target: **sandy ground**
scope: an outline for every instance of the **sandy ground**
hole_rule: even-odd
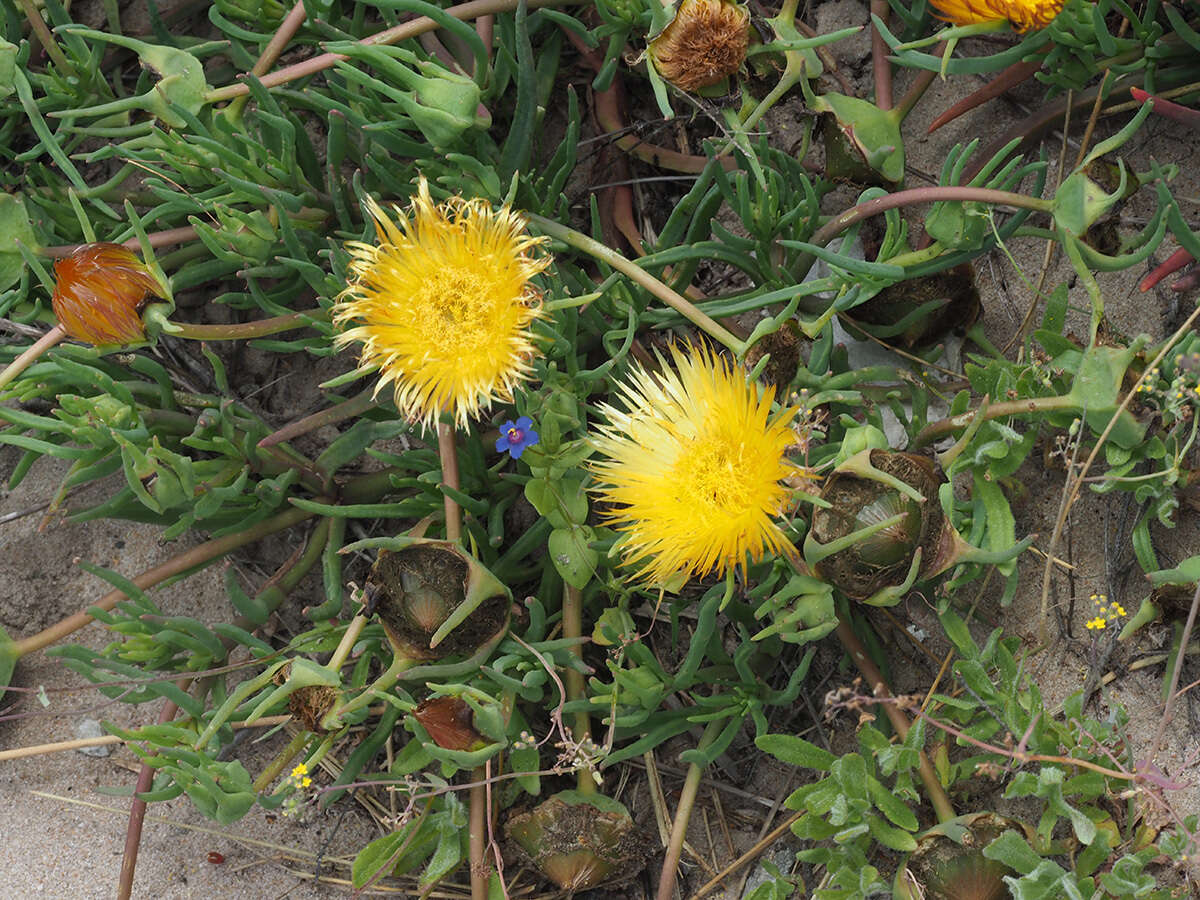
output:
[[[121,748],[105,759],[70,752],[0,763],[0,797],[5,823],[0,851],[5,896],[112,897],[120,865],[128,801],[102,792],[132,787],[136,757]],[[151,807],[142,843],[134,896],[177,898],[325,897],[340,888],[311,886],[317,853],[349,855],[379,833],[369,818],[346,800],[327,814],[300,821],[254,811],[231,828],[216,828],[182,799]],[[42,515],[36,512],[0,525],[0,623],[15,637],[24,636],[102,596],[106,587],[71,563],[76,555],[132,575],[175,554],[181,545],[161,546],[154,529],[125,523],[55,524],[44,533],[36,531]],[[1129,547],[1118,499],[1085,494],[1075,509],[1059,555],[1074,566],[1074,582],[1056,576],[1053,599],[1065,608],[1075,596],[1072,636],[1028,660],[1030,669],[1050,706],[1082,687],[1089,671],[1089,646],[1082,624],[1090,613],[1086,597],[1097,590],[1135,610],[1146,590],[1139,578],[1127,578],[1105,546]],[[145,723],[157,713],[157,703],[136,708],[106,703],[54,660],[39,654],[20,663],[14,685],[28,689],[47,688],[50,705],[44,709],[31,694],[8,695],[18,717],[0,723],[0,750],[71,738],[80,718],[109,719],[123,725]],[[950,146],[977,136],[989,138],[1021,113],[1009,99],[993,103],[927,138],[924,124],[972,85],[938,83],[906,127],[910,185],[934,181]],[[1151,627],[1110,660],[1116,676],[1092,712],[1102,717],[1119,701],[1130,714],[1129,737],[1137,755],[1153,733],[1160,714],[1161,666],[1130,673],[1125,667],[1140,654],[1160,649],[1168,636],[1164,627]],[[1042,261],[1043,243],[1025,240],[1012,246],[1012,260],[997,250],[977,264],[987,332],[1001,344],[1020,322],[1030,294],[1020,278],[1034,279]],[[1144,295],[1135,292],[1143,268],[1104,280],[1112,324],[1123,336],[1146,333],[1157,340],[1175,326],[1179,298],[1164,290]],[[1017,500],[1018,534],[1038,532],[1044,549],[1059,504],[1063,475],[1033,463],[1021,472],[1026,494]],[[155,599],[167,612],[213,620],[225,614],[226,600],[217,568],[155,593]],[[984,611],[1033,644],[1042,563],[1028,554],[1022,566],[1022,587],[1012,607],[1003,610],[985,597]],[[0,490],[0,515],[41,506],[52,496],[63,468],[47,458],[12,492]],[[1158,761],[1164,769],[1194,783],[1196,774],[1184,767],[1200,750],[1199,734],[1182,705]],[[1154,534],[1164,559],[1180,559],[1200,551],[1196,515],[1183,509],[1176,530]],[[1189,161],[1194,146],[1158,121],[1146,130],[1159,162]],[[820,31],[865,21],[865,6],[851,0],[837,0],[821,8]],[[866,74],[859,46],[846,49],[843,61],[861,89]],[[1194,785],[1173,798],[1180,811],[1200,810],[1200,795]],[[284,866],[272,860],[280,846],[308,855],[309,863]],[[103,646],[107,637],[99,627],[89,627],[75,638],[90,646]],[[894,612],[919,622],[928,613],[914,600]],[[18,457],[12,449],[0,449],[0,475],[7,476]],[[697,816],[690,842],[706,848],[705,823]],[[1061,260],[1051,269],[1050,286],[1071,276]],[[893,631],[893,645],[900,660],[914,651]],[[1177,183],[1176,195],[1198,196],[1195,181]],[[1135,202],[1127,211],[1131,230],[1144,213]],[[1081,286],[1071,293],[1074,306],[1088,306]],[[224,855],[221,865],[207,862],[210,851]],[[737,808],[738,798],[724,797],[727,812]],[[1052,139],[1047,148],[1055,158],[1060,144]],[[1102,124],[1097,140],[1111,132]],[[674,764],[664,751],[659,762]]]

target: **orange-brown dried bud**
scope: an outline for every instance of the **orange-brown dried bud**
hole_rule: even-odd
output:
[[[111,243],[95,243],[82,246],[67,257],[57,261],[54,266],[57,282],[52,298],[52,307],[61,326],[71,338],[100,346],[129,344],[144,340],[145,329],[139,313],[148,296],[165,297],[162,286],[136,254],[122,245]]]
[[[469,704],[457,697],[443,696],[425,700],[415,708],[413,715],[438,746],[444,749],[460,751],[474,751],[486,746],[487,742],[474,727],[473,711]]]
[[[734,3],[721,0],[681,0],[671,23],[649,43],[649,52],[652,62],[663,77],[680,89],[693,92],[716,83],[738,71],[745,59],[750,33],[750,16],[748,10]]]

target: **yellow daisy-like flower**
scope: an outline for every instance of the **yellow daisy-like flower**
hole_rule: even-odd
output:
[[[942,14],[938,17],[957,25],[968,25],[986,22],[1007,20],[1015,30],[1021,33],[1046,27],[1057,16],[1064,6],[1064,0],[932,0],[932,4]]]
[[[507,207],[496,211],[484,201],[455,197],[440,206],[433,203],[423,177],[409,214],[397,208],[395,221],[371,198],[366,203],[380,239],[377,244],[350,242],[352,280],[332,310],[334,324],[360,323],[335,337],[336,346],[362,342],[361,362],[382,372],[375,392],[392,384],[397,408],[409,418],[431,426],[443,411],[450,411],[461,428],[497,400],[510,401],[515,386],[529,375],[535,348],[529,326],[541,315],[539,291],[529,281],[549,264],[548,258],[531,254],[547,239],[525,236],[523,219]]]
[[[784,456],[793,436],[788,426],[795,409],[771,417],[772,389],[748,384],[743,372],[706,350],[690,347],[670,351],[676,368],[652,374],[639,367],[620,391],[625,410],[606,405],[600,407],[608,422],[591,442],[603,457],[591,465],[600,485],[596,493],[614,507],[606,516],[624,535],[625,562],[640,566],[635,576],[660,585],[675,577],[721,573],[759,559],[767,552],[791,554],[795,551],[773,519],[783,511],[789,489],[781,482],[796,470]]]

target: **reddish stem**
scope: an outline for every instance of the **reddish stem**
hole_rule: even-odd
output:
[[[136,576],[131,582],[139,588],[145,589],[200,566],[233,550],[311,518],[313,514],[293,507],[246,530],[202,543],[181,554]],[[66,637],[95,620],[85,611],[81,611],[34,635],[16,642],[16,652],[18,656],[47,647]],[[109,592],[96,603],[88,604],[88,608],[96,607],[107,612],[126,597],[124,591],[118,589]]]
[[[266,74],[259,80],[268,89],[326,70],[350,58],[342,54],[325,53]],[[438,23],[427,17],[419,17],[362,39],[360,43],[365,46],[394,44],[438,28]],[[472,20],[481,16],[511,9],[516,5],[512,0],[471,0],[444,10],[447,14],[464,21]],[[205,101],[215,103],[233,99],[250,91],[244,82],[206,92]],[[583,0],[526,0],[530,10],[549,6],[575,5]]]
[[[151,789],[156,769],[144,761],[139,771],[131,806],[123,857],[120,872],[117,899],[122,900],[129,900],[132,894],[134,877],[147,805],[138,795]],[[178,706],[172,701],[166,700],[158,718],[158,724],[164,724],[171,721],[175,716]],[[182,679],[178,684],[184,691],[191,679]],[[144,749],[152,755],[156,750],[149,742]]]
[[[1139,103],[1152,102],[1153,111],[1158,114],[1173,119],[1194,129],[1200,130],[1200,110],[1192,109],[1162,98],[1156,97],[1137,87],[1131,87],[1130,91],[1134,99]]]
[[[1139,284],[1139,290],[1144,293],[1155,287],[1158,283],[1169,275],[1177,271],[1193,261],[1192,255],[1185,248],[1179,248],[1165,261],[1149,273]]]
[[[265,448],[289,441],[322,427],[362,415],[374,406],[374,388],[368,388],[354,397],[289,424],[259,441],[258,448]]]
[[[188,243],[196,239],[197,235],[193,225],[150,233],[146,235],[149,245],[156,248],[174,244]],[[64,258],[77,251],[80,247],[85,245],[74,244],[70,245],[58,245],[46,247],[40,251],[40,255],[50,258]],[[139,238],[134,237],[122,242],[123,246],[135,250],[140,248]]]
[[[1020,61],[1011,65],[982,87],[952,105],[935,119],[929,126],[928,133],[932,132],[969,111],[995,98],[1032,77],[1042,66],[1042,61]]]

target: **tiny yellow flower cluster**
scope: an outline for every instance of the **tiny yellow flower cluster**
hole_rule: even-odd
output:
[[[313,782],[306,764],[301,762],[292,769],[290,773],[283,781],[282,789],[292,791],[284,800],[280,811],[286,816],[296,815],[305,801],[303,791],[311,787]]]
[[[1113,623],[1128,614],[1122,605],[1115,601],[1109,604],[1106,594],[1093,593],[1089,598],[1097,608],[1097,615],[1084,624],[1088,630],[1101,630],[1106,628],[1108,624]]]

